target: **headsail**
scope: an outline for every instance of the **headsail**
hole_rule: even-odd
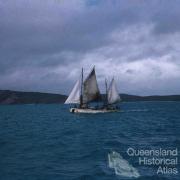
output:
[[[108,104],[113,104],[119,102],[121,100],[119,94],[115,83],[114,78],[113,78],[110,84],[108,91]]]
[[[86,79],[83,84],[83,103],[87,103],[93,101],[95,101],[101,98],[100,92],[99,89],[97,82],[95,71],[95,69],[94,67]]]
[[[74,86],[69,96],[65,102],[65,104],[79,104],[80,103],[80,99],[81,85],[80,79],[79,79]]]

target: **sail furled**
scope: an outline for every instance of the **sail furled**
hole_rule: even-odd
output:
[[[83,84],[83,103],[85,103],[85,104],[89,102],[96,101],[100,99],[101,99],[101,97],[99,89],[97,82],[95,71],[95,68],[93,68],[89,75],[87,77]]]
[[[81,87],[81,83],[80,79],[79,79],[74,86],[70,94],[65,102],[65,104],[79,104],[80,102]]]
[[[122,99],[120,99],[120,95],[119,94],[115,83],[114,78],[113,78],[111,82],[109,87],[107,96],[108,102],[108,104],[113,104],[118,102]]]

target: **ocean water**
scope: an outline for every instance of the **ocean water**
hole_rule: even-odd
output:
[[[70,114],[67,106],[55,104],[51,105],[6,105],[0,106],[0,179],[3,180],[93,180],[114,180],[129,179],[152,180],[157,180],[161,179],[165,180],[180,179],[180,165],[178,164],[171,167],[179,170],[178,174],[157,174],[158,165],[139,165],[137,156],[130,156],[126,153],[128,148],[141,149],[156,149],[160,148],[169,149],[180,148],[180,102],[130,102],[121,104],[121,112],[117,113],[87,115],[83,114]],[[113,153],[118,156],[110,156],[113,160],[108,159],[108,155]],[[133,177],[131,168],[136,172],[137,176]]]

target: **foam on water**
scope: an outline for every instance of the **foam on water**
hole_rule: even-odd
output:
[[[130,165],[128,161],[124,159],[123,158],[120,154],[114,151],[113,152],[108,154],[109,167],[114,169],[115,170],[115,174],[118,175],[126,177],[134,177],[136,178],[140,176],[140,175],[137,169],[135,168],[131,165]]]
[[[121,110],[121,112],[146,112],[150,111],[150,109],[133,109],[129,110]],[[153,110],[151,110],[151,111],[152,111]]]

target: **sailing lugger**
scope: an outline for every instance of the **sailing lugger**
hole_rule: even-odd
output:
[[[65,102],[65,104],[79,104],[79,107],[70,108],[70,112],[77,113],[100,113],[111,112],[115,112],[119,111],[119,109],[116,105],[120,102],[121,99],[116,86],[114,78],[111,81],[111,82],[108,89],[107,86],[107,82],[105,79],[106,91],[106,95],[104,100],[102,100],[102,98],[98,85],[96,77],[95,68],[94,66],[93,68],[85,80],[83,82],[83,67],[82,70],[81,76],[78,80],[74,86],[70,94]],[[103,106],[99,107],[89,107],[89,103],[94,102],[101,102],[99,101],[103,102]]]

